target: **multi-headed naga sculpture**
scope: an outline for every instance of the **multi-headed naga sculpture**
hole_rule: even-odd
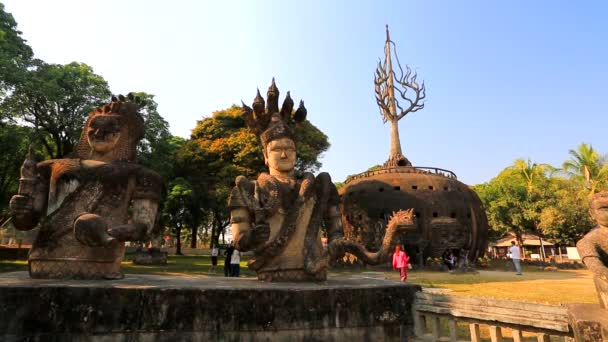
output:
[[[280,109],[278,105],[279,93],[274,80],[268,90],[266,103],[258,91],[251,109],[243,103],[243,117],[249,128],[258,135],[263,148],[265,162],[269,169],[269,173],[261,173],[256,181],[250,181],[242,176],[237,177],[235,187],[232,191],[229,202],[233,234],[237,249],[243,251],[253,251],[254,255],[249,262],[249,267],[257,272],[259,279],[269,281],[325,280],[326,268],[331,260],[343,257],[346,252],[354,254],[361,260],[369,264],[376,264],[386,261],[397,233],[414,228],[412,211],[402,211],[396,214],[394,222],[387,230],[383,245],[378,252],[371,253],[362,246],[343,238],[339,206],[340,200],[335,186],[326,172],[315,176],[306,172],[301,179],[295,177],[296,152],[295,131],[297,124],[305,120],[307,112],[302,101],[295,111],[289,91]],[[326,228],[328,244],[324,249],[321,242],[321,226]]]
[[[127,97],[113,98],[111,103],[91,112],[87,120],[74,156],[69,158],[48,160],[37,163],[31,151],[23,165],[18,195],[12,197],[10,204],[13,222],[17,229],[26,230],[39,226],[40,230],[28,256],[30,275],[35,278],[121,278],[120,263],[123,259],[125,247],[124,241],[149,241],[154,226],[161,189],[161,180],[158,174],[135,163],[137,143],[143,138],[144,122],[139,112],[140,102],[131,95]]]

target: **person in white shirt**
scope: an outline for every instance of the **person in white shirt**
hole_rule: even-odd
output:
[[[217,246],[218,245],[214,245],[211,251],[211,259],[212,265],[210,271],[211,272],[215,273],[218,261],[219,249]]]
[[[522,275],[520,260],[520,248],[516,245],[515,241],[511,241],[511,246],[509,249],[510,254],[516,270],[516,275]]]
[[[240,256],[241,256],[239,251],[235,249],[230,260],[231,268],[231,277],[239,277],[240,275]]]

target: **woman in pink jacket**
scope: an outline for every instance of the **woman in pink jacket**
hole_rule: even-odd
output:
[[[407,281],[407,271],[409,264],[409,258],[404,251],[401,250],[401,247],[398,243],[395,247],[395,251],[393,255],[392,264],[394,270],[399,268],[400,272],[401,281]]]

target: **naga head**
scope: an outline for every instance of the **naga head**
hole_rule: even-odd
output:
[[[243,103],[243,111],[242,115],[247,125],[259,138],[263,148],[264,157],[266,165],[272,170],[277,170],[281,172],[288,172],[294,169],[296,160],[295,125],[305,120],[307,112],[302,100],[297,110],[293,112],[294,103],[288,91],[280,110],[278,106],[279,92],[273,77],[272,83],[269,88],[267,94],[267,101],[264,101],[258,89],[256,97],[251,108]]]

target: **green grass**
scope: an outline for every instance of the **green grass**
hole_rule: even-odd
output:
[[[542,271],[535,267],[525,267],[523,276],[516,276],[513,271],[482,270],[477,274],[463,274],[443,272],[417,271],[409,271],[408,282],[419,284],[426,287],[444,288],[451,294],[456,295],[490,297],[533,302],[556,303],[597,303],[597,298],[591,275],[588,270],[576,270]],[[127,254],[127,259],[123,262],[122,271],[127,274],[146,274],[192,276],[223,276],[223,258],[221,258],[215,272],[211,269],[211,258],[206,255],[186,255],[180,256],[170,255],[167,265],[144,266],[132,264]],[[339,267],[330,270],[330,277],[359,277],[363,276],[384,278],[399,281],[399,273],[383,267],[367,267],[358,269]],[[0,272],[27,271],[27,261],[0,260]],[[247,268],[247,258],[243,257],[241,264],[241,276],[248,277],[255,277],[254,273]]]

